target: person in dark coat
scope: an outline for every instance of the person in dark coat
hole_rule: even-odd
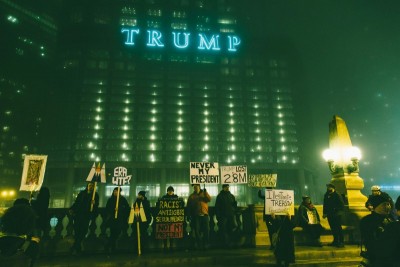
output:
[[[237,203],[233,194],[229,190],[229,184],[224,184],[221,191],[217,196],[215,204],[215,211],[218,223],[218,228],[225,246],[231,246],[230,240],[231,240],[233,232],[237,229],[236,215]]]
[[[275,229],[277,229],[278,236],[278,240],[275,248],[274,253],[276,260],[277,266],[282,266],[287,267],[291,263],[295,263],[295,254],[294,237],[293,228],[295,227],[295,223],[293,222],[293,218],[289,214],[285,215],[276,215],[272,214],[273,224]]]
[[[74,233],[74,243],[70,250],[72,254],[73,253],[81,254],[82,249],[82,242],[86,235],[88,231],[89,223],[96,218],[98,213],[99,197],[97,191],[95,194],[94,200],[92,200],[94,187],[94,182],[89,182],[84,190],[80,192],[75,200],[74,204],[70,208],[69,212],[73,219]],[[94,208],[91,210],[92,203]]]
[[[0,266],[33,266],[39,254],[39,246],[40,238],[34,235],[35,231],[36,215],[35,213],[29,204],[29,199],[25,205],[22,201],[18,202],[13,206],[7,209],[1,219],[0,226]]]
[[[179,199],[178,194],[177,196],[174,192],[174,188],[171,186],[170,185],[167,189],[167,193],[158,200],[168,200],[175,199],[175,200]],[[164,252],[168,252],[167,251],[171,252],[173,251],[174,243],[172,238],[167,237],[166,239],[163,239],[163,248]],[[159,204],[160,202],[158,201],[156,207],[158,211]],[[169,242],[169,247],[168,245]]]
[[[50,192],[48,188],[46,187],[41,187],[38,194],[36,199],[31,201],[31,205],[34,210],[36,213],[37,217],[36,226],[39,236],[41,236],[49,231],[49,225],[48,210],[50,198]]]
[[[341,195],[336,192],[334,185],[330,183],[326,185],[327,187],[327,191],[324,196],[323,211],[323,218],[327,218],[334,238],[333,242],[329,246],[344,247],[344,237],[342,228],[341,217],[342,213],[344,209],[344,203]]]
[[[261,199],[263,199],[264,208],[263,209],[263,220],[264,220],[266,224],[270,242],[270,250],[274,250],[275,248],[272,241],[272,237],[275,232],[276,234],[277,229],[275,229],[275,228],[272,222],[273,222],[272,216],[268,214],[269,215],[265,214],[265,195],[263,195],[261,189],[258,192],[258,197]],[[268,187],[265,189],[272,189],[272,187]]]
[[[139,223],[140,235],[141,251],[143,251],[147,249],[147,245],[148,237],[147,230],[152,219],[150,207],[150,203],[147,198],[146,195],[146,191],[140,191],[138,194],[136,199],[134,203],[134,207],[135,209],[139,209],[139,211],[142,207],[146,218],[145,220],[140,216],[135,216],[134,223],[133,227],[132,228],[134,232],[135,240],[135,244],[138,244],[137,239],[138,235],[137,230],[137,222]]]
[[[320,217],[318,212],[312,203],[310,196],[303,196],[303,200],[299,207],[298,212],[298,222],[299,226],[303,228],[309,240],[309,244],[312,246],[316,246],[320,247],[323,245],[320,241],[320,236],[323,229],[320,223]]]
[[[395,205],[391,197],[386,192],[382,192],[380,187],[381,186],[375,185],[371,187],[371,195],[369,195],[368,199],[365,204],[365,207],[369,209],[372,213],[373,207],[373,206],[370,200],[371,198],[372,197],[378,195],[382,195],[386,198],[390,200],[389,201],[391,205],[391,211],[390,216],[391,216],[393,220],[397,220],[397,216],[396,212]]]
[[[114,187],[112,194],[108,200],[106,204],[106,226],[110,228],[110,236],[105,248],[106,252],[114,252],[116,248],[116,242],[122,231],[124,229],[126,230],[128,225],[127,222],[129,214],[130,208],[128,203],[125,197],[121,195],[121,188],[118,196],[118,187]],[[117,205],[117,197],[118,199],[118,208]],[[115,216],[117,210],[117,218]]]
[[[384,247],[386,251],[388,247],[386,243],[386,239],[383,234],[386,230],[386,226],[387,226],[394,221],[390,215],[391,209],[390,198],[382,194],[378,195],[375,195],[370,198],[370,203],[373,207],[372,213],[362,218],[360,222],[360,230],[362,242],[362,245],[365,246],[369,263],[373,266],[377,266],[382,261],[377,260],[379,256],[380,252],[380,247]]]

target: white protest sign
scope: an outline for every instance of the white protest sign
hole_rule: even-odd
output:
[[[218,163],[204,162],[190,162],[190,183],[193,184],[219,184],[220,180],[219,173]]]
[[[221,183],[224,184],[246,184],[247,182],[247,166],[241,165],[239,166],[222,166],[220,167],[221,173]]]
[[[24,161],[22,176],[21,180],[20,191],[36,191],[40,189],[42,185],[44,177],[46,167],[47,159],[47,155],[26,155]]]
[[[277,179],[277,174],[250,174],[248,180],[248,186],[253,187],[276,187]]]
[[[290,215],[294,215],[294,192],[295,191],[291,190],[266,189],[265,192],[265,214],[269,215],[273,213],[277,215],[286,215],[288,212]]]
[[[112,179],[112,183],[117,185],[121,185],[130,184],[130,181],[132,177],[132,175],[127,175],[127,168],[123,167],[116,167],[114,170],[114,175]]]

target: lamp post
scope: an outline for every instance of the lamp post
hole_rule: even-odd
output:
[[[347,127],[343,119],[335,115],[329,126],[329,148],[323,152],[323,157],[327,163],[331,174],[331,182],[335,185],[337,192],[343,195],[348,206],[357,209],[363,209],[367,198],[360,192],[364,187],[364,181],[359,175],[359,162],[361,158],[361,152],[359,148],[352,146]]]

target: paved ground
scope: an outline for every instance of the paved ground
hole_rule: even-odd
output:
[[[58,256],[54,258],[41,258],[35,266],[46,267],[50,266],[57,267],[99,266],[104,267],[115,266],[154,267],[172,266],[179,267],[195,267],[199,266],[203,267],[207,266],[220,267],[226,266],[237,267],[249,267],[274,266],[275,261],[273,252],[265,248],[244,248],[242,249],[210,249],[206,251],[176,251],[172,253],[153,252],[145,253],[139,256],[126,253],[117,253],[113,255],[98,254],[84,255],[72,255]],[[325,246],[321,248],[302,246],[296,246],[296,263],[290,266],[357,266],[361,260],[358,246],[349,245],[344,248],[336,248]]]

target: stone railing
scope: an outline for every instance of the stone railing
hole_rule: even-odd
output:
[[[48,214],[49,226],[50,230],[43,233],[41,244],[41,254],[49,256],[67,254],[73,243],[73,224],[72,219],[68,213],[68,209],[49,209]],[[106,241],[110,234],[109,229],[104,226],[105,208],[99,208],[99,213],[95,220],[90,224],[87,235],[83,242],[83,250],[90,253],[98,253],[103,252]],[[232,239],[232,245],[241,247],[244,246],[254,246],[255,225],[254,214],[254,208],[253,206],[239,208],[236,217],[238,225],[238,230],[236,235]],[[135,251],[137,247],[133,232],[135,225],[127,225],[117,242],[117,249],[123,251]],[[210,216],[210,247],[217,247],[223,246],[221,242],[222,238],[219,237],[219,231],[215,215],[214,208],[210,206],[209,210]],[[191,248],[191,231],[189,222],[184,222],[184,238],[175,240],[174,245],[176,250],[183,250]],[[152,223],[147,230],[148,248],[144,249],[155,250],[162,249],[163,245],[162,241],[154,238],[155,223]],[[151,208],[154,215],[155,208]]]

